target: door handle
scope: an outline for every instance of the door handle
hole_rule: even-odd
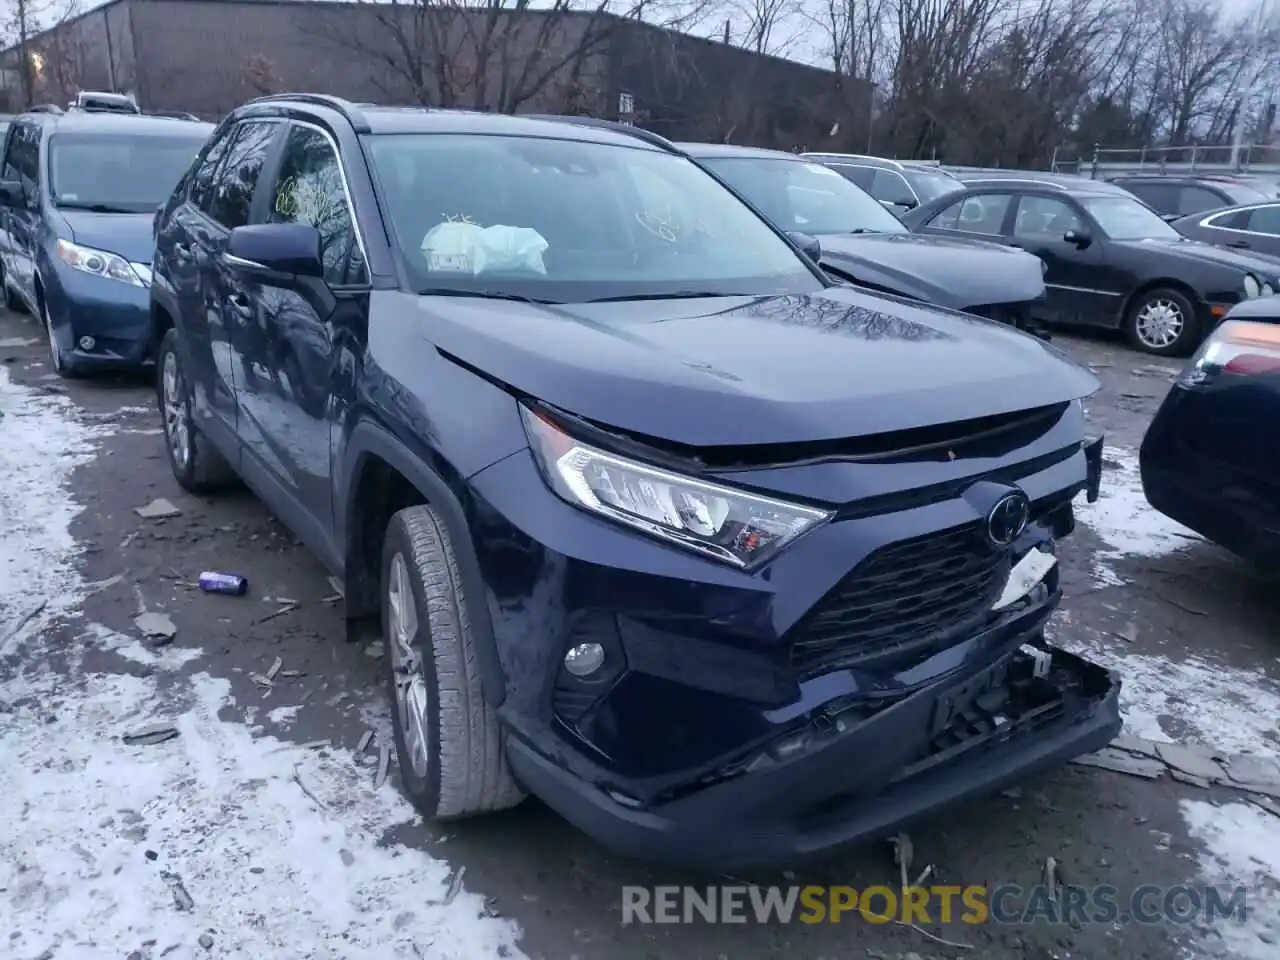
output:
[[[1247,241],[1243,240],[1236,240],[1228,242],[1227,246],[1232,248],[1247,249],[1251,248],[1251,244]]]

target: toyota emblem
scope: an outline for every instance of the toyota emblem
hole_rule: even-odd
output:
[[[1018,538],[1027,526],[1030,516],[1030,503],[1025,493],[1017,490],[1003,496],[992,507],[986,518],[986,527],[987,535],[992,544],[998,547],[1008,546]]]

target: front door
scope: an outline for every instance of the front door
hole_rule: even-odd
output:
[[[1043,319],[1055,323],[1112,325],[1123,298],[1123,291],[1106,289],[1103,280],[1103,245],[1097,236],[1085,248],[1064,239],[1070,230],[1082,235],[1087,229],[1086,221],[1070,202],[1062,198],[1042,195],[1024,194],[1019,197],[1011,239],[1012,244],[1040,258],[1045,264],[1046,299]]]
[[[40,208],[39,157],[42,132],[40,127],[27,121],[14,124],[9,136],[4,163],[4,177],[19,181],[23,188],[23,200],[7,211],[7,220],[9,248],[5,265],[6,276],[10,285],[22,298],[33,313],[37,311],[35,291],[35,246],[39,237]]]
[[[308,526],[317,539],[333,528],[332,439],[338,352],[335,336],[343,313],[367,311],[368,277],[334,143],[320,128],[298,123],[291,124],[265,210],[265,222],[306,223],[319,231],[324,269],[324,281],[302,279],[281,286],[230,269],[227,305],[234,312],[251,303],[263,333],[263,348],[258,358],[267,375],[240,389],[241,418],[255,423],[251,452],[308,514]]]

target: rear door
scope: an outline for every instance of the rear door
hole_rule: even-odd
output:
[[[197,417],[203,404],[205,418],[223,426],[241,440],[236,393],[248,371],[245,356],[252,353],[253,332],[234,322],[229,323],[224,306],[227,295],[218,260],[231,230],[249,222],[249,210],[267,152],[284,125],[276,119],[243,120],[229,129],[211,149],[193,184],[191,202],[184,209],[180,218],[183,237],[175,240],[175,262],[183,264],[182,312],[191,336],[189,360],[196,389]]]
[[[1243,231],[1247,236],[1248,248],[1264,254],[1280,257],[1280,202],[1255,207],[1248,212],[1248,218]]]
[[[963,236],[970,239],[1002,243],[1011,242],[1012,216],[1015,206],[1015,193],[1010,192],[968,192],[954,200],[919,226],[918,231],[946,236]]]

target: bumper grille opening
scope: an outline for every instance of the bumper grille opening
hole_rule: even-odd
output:
[[[974,628],[984,620],[1009,574],[1010,553],[990,547],[982,533],[980,522],[883,547],[865,558],[794,630],[791,646],[791,667],[801,678],[837,666],[845,667],[896,656],[921,655],[962,630]]]

